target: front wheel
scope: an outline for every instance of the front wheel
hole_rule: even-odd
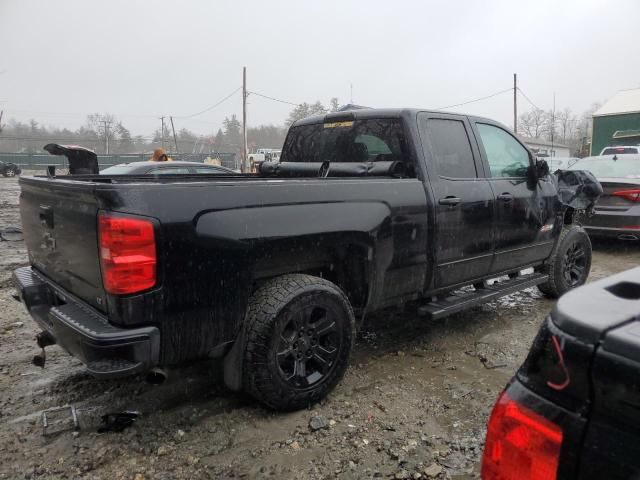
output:
[[[260,401],[273,408],[280,410],[294,410],[305,408],[326,396],[336,385],[345,373],[355,335],[355,318],[351,307],[344,293],[334,284],[321,278],[303,274],[289,274],[270,280],[260,287],[251,297],[246,319],[247,341],[243,364],[243,385],[245,390]]]
[[[15,177],[17,173],[17,169],[16,169],[13,167],[7,167],[4,172],[4,176],[7,177]]]
[[[585,283],[590,272],[592,252],[591,242],[587,234],[581,226],[577,225],[564,226],[556,246],[548,262],[541,271],[549,275],[548,281],[538,286],[539,290],[546,295],[556,299],[568,291]]]

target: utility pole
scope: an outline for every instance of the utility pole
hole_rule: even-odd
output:
[[[247,114],[246,110],[247,100],[246,67],[243,67],[243,85],[242,89],[243,105],[243,135],[242,158],[242,173],[248,173],[250,168],[248,164],[247,134]]]
[[[160,117],[161,121],[161,145],[164,150],[164,122],[165,116],[162,116]]]
[[[555,101],[555,91],[553,94],[553,107],[552,114],[551,135],[551,157],[555,156],[554,148],[554,144],[555,122],[555,110],[556,106]]]
[[[109,154],[108,127],[108,122],[107,120],[103,120],[104,125],[105,139],[105,154]]]
[[[513,124],[514,133],[517,134],[517,75],[515,72],[513,75],[513,113],[514,117]]]
[[[0,133],[1,133],[3,129],[2,124],[3,110],[0,110]]]
[[[176,154],[179,154],[178,147],[177,139],[174,126],[173,120],[172,116],[169,116],[170,120],[173,134],[174,141],[176,152]]]

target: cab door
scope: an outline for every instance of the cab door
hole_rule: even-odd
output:
[[[475,280],[488,274],[493,257],[494,199],[493,192],[485,176],[477,145],[473,139],[470,123],[466,117],[422,112],[418,117],[420,133],[436,203],[435,262],[435,289]]]
[[[496,206],[495,257],[490,273],[498,273],[537,263],[548,257],[552,250],[555,236],[553,228],[562,228],[555,221],[554,205],[556,200],[556,190],[549,177],[537,180],[531,177],[533,166],[533,157],[526,148],[515,136],[502,126],[485,120],[476,119],[472,122],[489,182],[494,195]]]

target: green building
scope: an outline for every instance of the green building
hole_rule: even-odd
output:
[[[591,155],[598,155],[606,146],[617,145],[640,145],[640,88],[620,91],[593,114],[593,129],[591,145]]]

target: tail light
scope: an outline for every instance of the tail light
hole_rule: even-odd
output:
[[[628,190],[622,190],[613,192],[611,195],[624,198],[632,202],[640,202],[640,189],[632,189]]]
[[[98,217],[100,256],[104,288],[110,294],[129,294],[139,292],[153,287],[156,282],[156,265],[157,261],[154,225],[151,221],[139,218],[116,216],[100,213]]]
[[[482,465],[482,480],[556,480],[557,471],[563,436],[562,429],[557,425],[511,399],[507,394],[503,392],[494,407],[488,425]]]

